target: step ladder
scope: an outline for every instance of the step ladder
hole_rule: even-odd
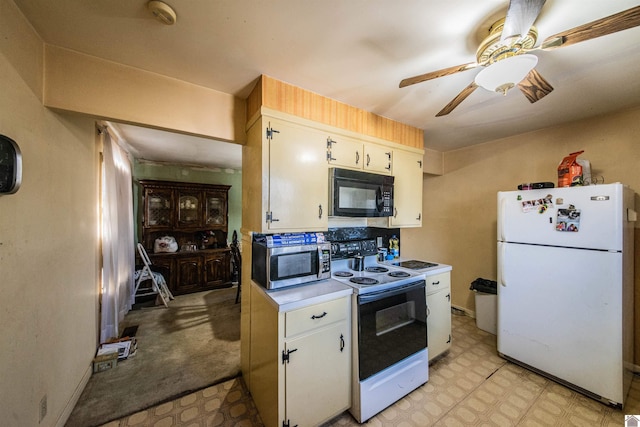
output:
[[[134,296],[159,295],[165,307],[168,307],[168,302],[175,298],[168,288],[165,278],[161,273],[152,271],[150,267],[152,264],[142,244],[138,242],[137,249],[139,254],[145,266],[140,270],[136,270],[134,277],[136,283],[134,292]],[[151,289],[143,288],[143,293],[138,293],[141,283],[146,280],[151,280],[152,282]]]

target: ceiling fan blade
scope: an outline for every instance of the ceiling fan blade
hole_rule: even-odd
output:
[[[520,38],[525,36],[537,18],[546,0],[511,0],[507,12],[506,17],[501,36],[501,41],[513,38]]]
[[[401,88],[429,80],[453,74],[475,68],[480,64],[475,63],[470,63],[451,67],[432,72],[427,73],[409,78],[404,79],[400,82],[399,87]]]
[[[443,116],[448,114],[452,111],[464,100],[479,86],[473,81],[465,88],[450,102],[439,112],[435,115],[437,117]]]
[[[518,87],[531,103],[534,103],[553,91],[555,89],[533,68],[528,74],[518,85]]]
[[[557,34],[548,37],[540,47],[544,50],[567,46],[581,42],[635,27],[640,26],[640,5],[612,15],[608,16]]]

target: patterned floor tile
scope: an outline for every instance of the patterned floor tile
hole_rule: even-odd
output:
[[[453,427],[484,426],[511,426],[534,427],[557,426],[624,426],[624,414],[640,414],[640,380],[634,379],[625,409],[617,410],[587,397],[517,365],[508,362],[497,355],[495,336],[477,329],[473,318],[453,315],[453,345],[446,356],[434,362],[430,367],[428,383],[422,386],[373,417],[366,423],[367,427],[413,427],[434,426]],[[262,421],[241,377],[199,391],[107,424],[102,427],[121,427],[218,426],[263,427]],[[348,411],[325,423],[322,427],[341,426],[360,426]]]

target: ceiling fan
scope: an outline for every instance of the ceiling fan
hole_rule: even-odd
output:
[[[476,52],[476,62],[450,67],[404,79],[399,84],[400,88],[479,67],[484,67],[470,84],[466,87],[435,116],[439,117],[449,114],[479,86],[506,95],[507,91],[516,85],[532,104],[552,92],[553,88],[535,69],[538,58],[530,52],[555,49],[632,28],[640,25],[640,5],[559,33],[546,38],[539,46],[535,46],[538,36],[537,30],[533,24],[539,15],[546,0],[510,0],[506,16],[493,24],[489,30],[489,34],[481,43]]]

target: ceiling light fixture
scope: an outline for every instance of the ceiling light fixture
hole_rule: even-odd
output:
[[[491,64],[478,73],[475,78],[475,83],[486,90],[498,92],[506,95],[507,91],[512,88],[526,77],[529,72],[536,66],[538,60],[537,56],[530,54],[523,54],[512,56],[498,61]]]
[[[162,23],[166,25],[173,25],[176,21],[176,14],[172,7],[165,3],[161,1],[157,0],[152,0],[147,3],[147,7],[156,19]]]

